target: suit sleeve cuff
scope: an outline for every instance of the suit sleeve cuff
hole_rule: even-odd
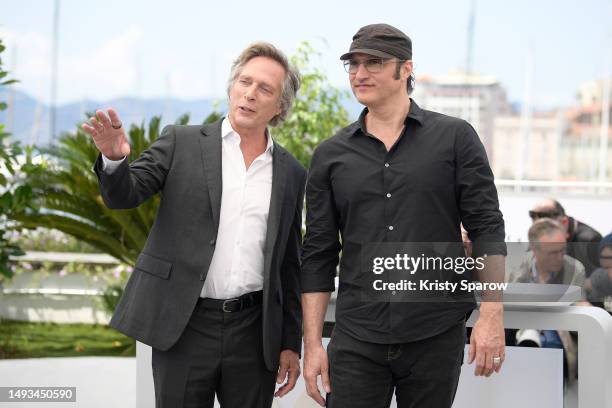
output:
[[[120,165],[126,158],[125,155],[122,159],[118,160],[112,160],[101,154],[102,160],[102,170],[108,175],[112,174]]]
[[[299,341],[295,342],[296,341],[288,342],[283,342],[281,346],[281,351],[286,350],[291,350],[297,353],[300,359],[302,356],[301,338]]]

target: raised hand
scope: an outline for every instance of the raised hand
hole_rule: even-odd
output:
[[[119,160],[130,154],[130,147],[120,119],[117,113],[114,109],[110,108],[106,112],[103,110],[96,110],[96,117],[90,117],[90,124],[84,122],[81,126],[84,131],[92,136],[97,149],[106,157],[111,160]]]

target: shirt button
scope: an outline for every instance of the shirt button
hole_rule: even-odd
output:
[[[384,165],[385,167],[389,167],[389,163],[385,163]]]
[[[386,196],[387,198],[391,198],[392,194],[391,196],[391,193],[387,193]]]
[[[388,229],[392,231],[394,228],[393,226],[389,226]]]
[[[215,246],[216,242],[216,239],[211,239],[213,240],[210,240],[209,244],[212,246]]]

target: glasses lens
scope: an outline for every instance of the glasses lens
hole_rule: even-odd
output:
[[[351,60],[346,60],[342,62],[344,63],[343,64],[344,68],[347,73],[350,73],[350,69],[352,62]]]
[[[370,59],[362,62],[353,60],[347,60],[343,62],[344,67],[346,72],[353,74],[357,72],[359,68],[359,65],[363,64],[364,68],[371,73],[378,73],[382,71],[382,68],[386,60],[380,59]]]
[[[549,212],[543,212],[529,211],[529,215],[532,219],[543,218],[555,218],[559,216],[560,214],[556,212],[553,211]]]
[[[371,73],[377,73],[382,71],[382,66],[384,61],[381,59],[371,59],[364,62],[365,68]]]

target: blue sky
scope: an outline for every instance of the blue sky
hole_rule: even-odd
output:
[[[244,47],[254,40],[268,40],[291,54],[301,40],[308,40],[322,55],[314,61],[328,76],[335,86],[347,87],[347,77],[337,57],[348,49],[352,36],[360,26],[375,22],[384,22],[397,26],[412,38],[416,75],[439,75],[465,65],[468,18],[471,0],[387,1],[319,1],[297,2],[269,0],[248,2],[239,0],[210,2],[190,0],[158,1],[91,1],[62,0],[60,11],[60,68],[58,97],[61,103],[90,99],[104,100],[120,96],[198,98],[223,96],[230,63]],[[577,88],[582,82],[603,77],[606,70],[606,55],[612,59],[612,2],[603,0],[568,1],[476,0],[473,67],[476,71],[498,77],[512,100],[519,101],[523,93],[526,61],[530,51],[533,56],[533,98],[537,107],[568,106],[573,102]],[[49,101],[49,87],[53,0],[0,0],[0,34],[8,48],[4,55],[4,63],[22,83],[19,88],[44,101]]]

